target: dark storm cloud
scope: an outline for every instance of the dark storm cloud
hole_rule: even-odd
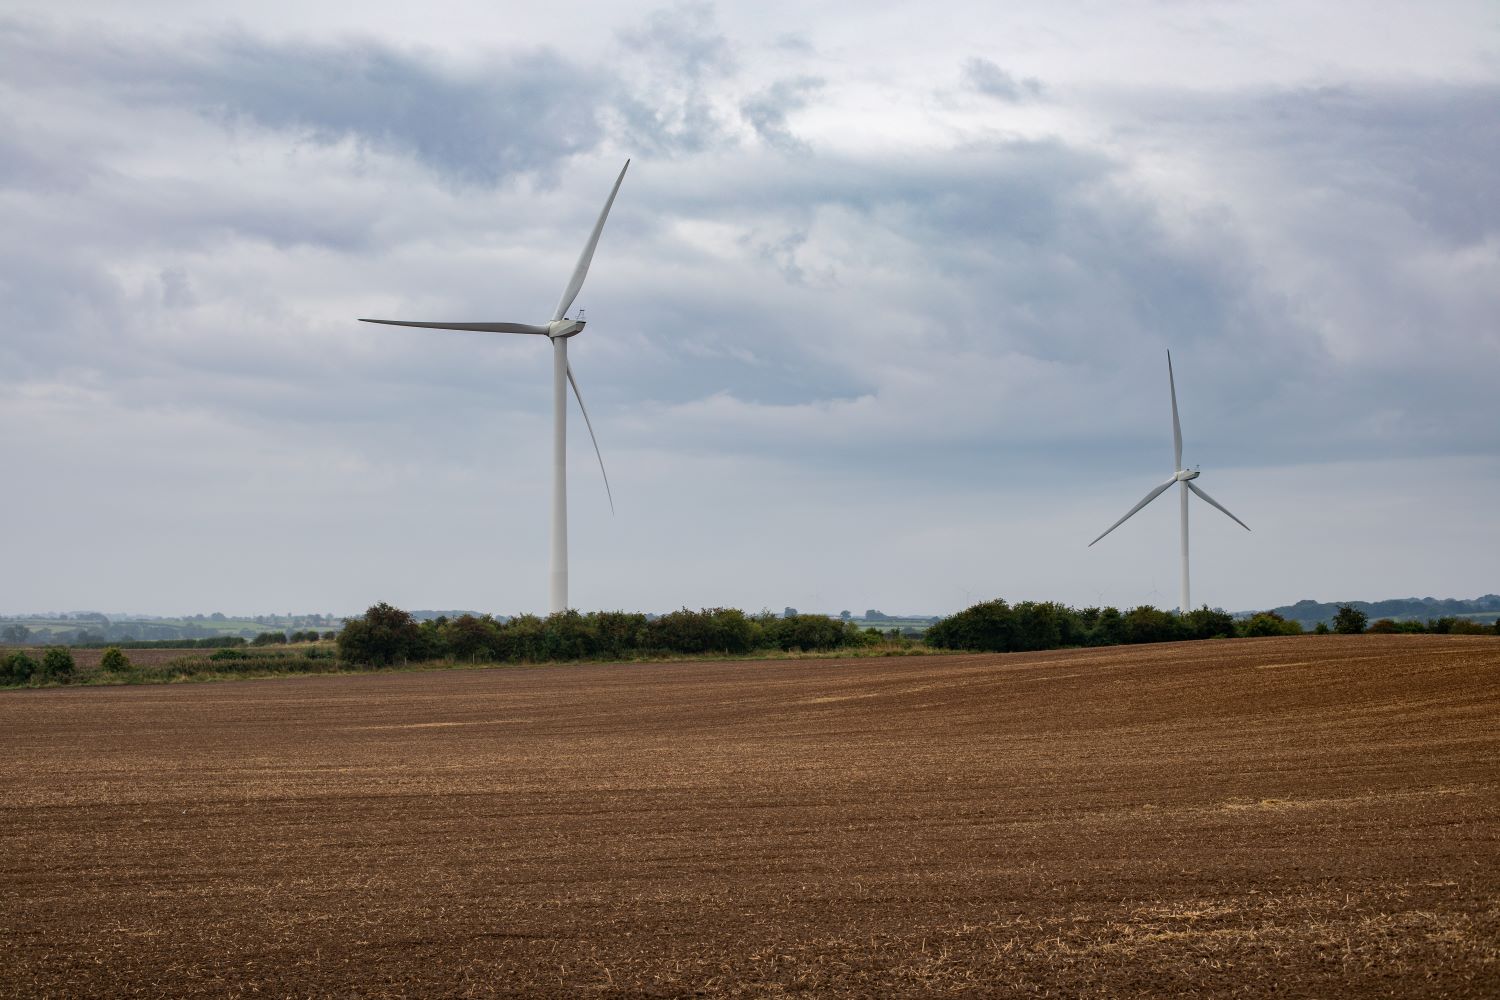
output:
[[[973,57],[965,62],[962,75],[964,84],[971,89],[987,96],[1013,103],[1040,97],[1043,91],[1041,81],[1033,77],[1018,78],[990,60],[980,57]]]

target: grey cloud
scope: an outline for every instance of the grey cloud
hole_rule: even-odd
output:
[[[598,114],[606,87],[604,77],[547,50],[490,54],[478,68],[463,72],[443,67],[439,59],[376,42],[274,43],[241,33],[190,38],[169,46],[140,39],[114,39],[86,33],[55,35],[30,25],[8,22],[0,26],[0,64],[10,65],[3,72],[18,84],[108,88],[128,104],[190,109],[228,124],[246,124],[293,133],[312,143],[329,144],[351,139],[372,150],[412,156],[451,180],[488,185],[521,172],[549,173],[559,161],[594,148],[604,135]]]
[[[1430,230],[1453,242],[1478,243],[1500,231],[1500,86],[1417,88],[1388,92],[1343,88],[1326,88],[1272,95],[1264,100],[1264,111],[1254,116],[1257,131],[1305,164],[1309,181],[1338,187],[1374,201],[1397,203]]]
[[[1041,81],[1033,77],[1018,78],[990,60],[980,57],[973,57],[965,62],[962,75],[964,84],[976,92],[1011,103],[1016,103],[1040,97],[1044,91]]]
[[[807,106],[810,95],[820,89],[825,82],[819,77],[803,76],[792,79],[779,80],[742,103],[741,112],[760,138],[769,145],[787,153],[806,154],[811,148],[807,142],[793,134],[787,123],[788,115]]]
[[[718,30],[712,4],[687,2],[653,12],[638,26],[617,32],[627,62],[613,102],[630,143],[636,148],[664,154],[681,154],[701,151],[724,138],[725,128],[712,103],[713,85],[734,75],[737,63],[728,39]]]

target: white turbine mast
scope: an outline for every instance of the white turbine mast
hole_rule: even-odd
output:
[[[567,359],[567,340],[582,331],[585,325],[583,311],[573,320],[566,317],[584,282],[608,215],[629,165],[627,159],[615,182],[550,321],[542,325],[511,322],[439,322],[363,319],[359,321],[390,325],[475,332],[547,335],[553,347],[553,479],[549,602],[550,612],[555,613],[568,610],[567,502],[566,497],[566,397],[569,384],[579,405],[599,462],[612,513],[613,501],[600,450],[574,375]]]
[[[1182,464],[1182,438],[1175,392],[1175,383],[1169,351],[1167,351],[1171,400],[1174,449],[1174,476],[1164,483],[1156,487],[1124,515],[1090,543],[1091,547],[1159,496],[1175,483],[1180,485],[1181,585],[1181,598],[1180,613],[1185,615],[1191,610],[1189,568],[1188,495],[1189,491],[1219,510],[1249,532],[1248,526],[1193,482],[1200,474],[1198,469],[1185,469]]]

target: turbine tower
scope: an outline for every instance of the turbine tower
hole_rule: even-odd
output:
[[[612,497],[598,444],[575,378],[567,359],[567,340],[583,330],[585,323],[581,311],[577,318],[566,317],[584,282],[608,215],[629,165],[627,159],[615,182],[550,321],[542,325],[511,322],[440,322],[363,319],[359,321],[390,325],[477,332],[545,335],[551,341],[553,356],[553,482],[551,532],[549,606],[552,613],[568,610],[568,571],[566,477],[566,442],[567,388],[570,384],[588,429],[604,479],[607,496],[613,513]]]
[[[1189,575],[1188,497],[1189,490],[1249,531],[1248,526],[1210,496],[1193,482],[1200,474],[1198,469],[1185,469],[1182,465],[1182,440],[1170,354],[1168,350],[1169,384],[1171,398],[1174,450],[1174,476],[1155,488],[1123,516],[1090,543],[1091,547],[1164,492],[1175,483],[1180,485],[1181,585],[1181,604],[1178,612],[1185,615],[1191,609]]]

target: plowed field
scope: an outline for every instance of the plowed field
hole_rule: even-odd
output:
[[[0,694],[0,995],[693,996],[1394,996],[1500,996],[1500,638],[1336,635],[998,656],[592,666],[293,678],[241,683],[23,691]]]

